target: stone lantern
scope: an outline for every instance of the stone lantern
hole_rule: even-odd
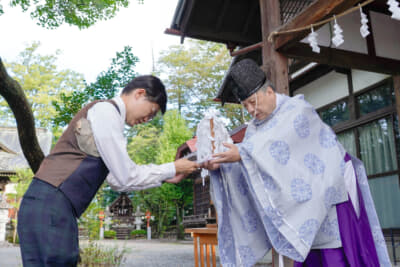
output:
[[[136,230],[140,230],[141,228],[142,223],[143,225],[142,215],[143,217],[144,213],[140,211],[140,206],[137,206],[136,212],[133,214],[135,219],[134,220],[134,225],[136,226]]]

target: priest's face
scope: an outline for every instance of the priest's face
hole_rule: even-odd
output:
[[[125,104],[126,110],[126,123],[130,126],[132,126],[150,121],[156,115],[160,108],[158,104],[154,102],[150,101],[146,98],[146,93],[145,89],[136,89],[128,94],[121,96]]]
[[[246,99],[242,103],[246,109],[251,115],[253,117],[259,120],[262,120],[268,117],[272,113],[276,106],[276,95],[271,87],[267,87],[265,91],[261,89]]]

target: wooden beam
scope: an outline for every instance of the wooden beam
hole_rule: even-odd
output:
[[[166,28],[164,31],[165,34],[168,34],[177,36],[181,36],[184,34],[180,31],[175,29],[170,28]]]
[[[259,43],[249,46],[239,49],[240,50],[231,51],[230,54],[232,57],[248,53],[249,52],[254,51],[254,50],[262,48],[263,44],[261,41],[260,43]]]
[[[281,27],[278,31],[285,31],[294,29],[313,24],[335,14],[338,14],[352,7],[361,0],[315,0],[309,7],[305,9],[287,23]],[[288,34],[284,34],[276,36],[274,41],[275,47],[278,51],[284,46],[289,46],[303,39],[310,32],[306,29],[305,31],[295,32]]]
[[[277,92],[289,95],[288,69],[288,59],[274,49],[273,44],[268,41],[268,37],[271,32],[275,29],[280,26],[281,22],[280,1],[278,0],[260,0],[261,28],[262,28],[263,44],[262,53],[263,65],[262,67],[265,72],[267,76],[276,87]]]
[[[321,46],[320,49],[321,49],[320,53],[313,53],[308,44],[298,43],[295,46],[287,47],[281,51],[285,56],[293,58],[298,58],[323,64],[346,68],[352,68],[380,73],[393,74],[400,74],[400,60],[397,60],[379,57],[372,57],[368,55],[355,52],[348,51],[325,47]]]

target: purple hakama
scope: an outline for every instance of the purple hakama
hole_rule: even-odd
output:
[[[380,266],[371,230],[362,195],[357,181],[357,191],[360,208],[360,215],[358,219],[350,198],[350,196],[348,201],[336,205],[342,247],[333,249],[319,249],[311,250],[304,262],[295,262],[293,266],[298,267],[336,266],[334,267],[349,266],[361,267],[370,266]],[[345,162],[351,159],[346,153]]]

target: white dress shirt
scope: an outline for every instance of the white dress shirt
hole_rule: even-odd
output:
[[[126,109],[122,98],[118,96],[113,99],[119,108],[120,114],[113,104],[106,102],[100,102],[96,104],[88,110],[87,119],[90,121],[96,145],[100,155],[110,172],[107,177],[107,181],[113,190],[127,192],[125,191],[140,190],[160,186],[163,180],[174,177],[176,170],[173,162],[160,165],[148,164],[150,165],[137,165],[131,160],[126,149],[127,143],[124,133],[125,120],[126,116]]]

